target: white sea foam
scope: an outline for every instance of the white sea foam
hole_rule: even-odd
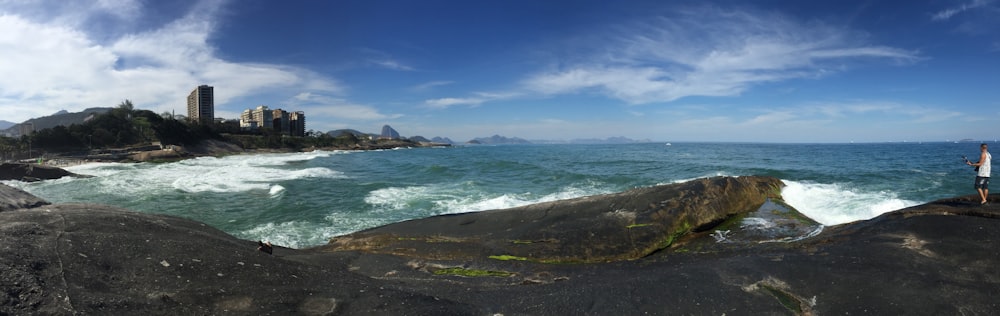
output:
[[[845,187],[838,184],[824,184],[783,180],[786,186],[782,189],[782,196],[787,203],[805,215],[824,225],[834,225],[872,218],[884,213],[919,204],[918,202],[900,199],[894,193],[884,191],[868,192]]]
[[[747,217],[742,220],[740,227],[744,229],[764,230],[772,228],[775,226],[775,223],[762,218],[752,217]]]
[[[557,192],[540,196],[530,192],[520,193],[512,193],[496,195],[485,194],[469,185],[458,184],[456,185],[445,185],[394,187],[375,190],[369,193],[365,198],[365,202],[385,211],[393,211],[406,210],[424,202],[429,202],[433,204],[433,210],[424,210],[434,214],[445,214],[471,212],[495,209],[503,209],[545,202],[568,199],[592,195],[610,193],[595,186],[572,186],[564,188]]]
[[[286,190],[284,186],[278,185],[272,185],[270,189],[269,193],[272,197],[276,197],[278,196]]]
[[[313,247],[319,245],[327,244],[330,238],[378,226],[389,224],[395,221],[385,218],[384,214],[372,213],[360,213],[339,212],[335,211],[326,216],[320,221],[311,221],[299,220],[276,223],[272,222],[262,223],[251,228],[237,232],[235,235],[242,239],[268,241],[275,245],[293,248]]]
[[[662,182],[655,184],[658,185],[678,184],[706,178],[725,176],[733,176],[725,172],[717,172],[696,177],[681,179],[674,180],[667,182]]]
[[[237,233],[237,237],[252,240],[268,241],[275,245],[292,248],[300,248],[321,245],[327,243],[330,237],[345,233],[347,232],[339,230],[333,225],[323,225],[319,223],[312,223],[304,221],[292,221],[275,224],[275,223],[265,223],[244,231]]]
[[[315,151],[304,153],[266,154],[250,155],[236,155],[219,158],[213,157],[202,157],[164,164],[132,164],[110,163],[86,164],[68,168],[71,172],[95,176],[99,183],[98,190],[108,193],[121,195],[132,194],[154,194],[168,190],[177,190],[190,193],[205,192],[241,192],[253,190],[260,190],[274,193],[276,182],[313,178],[340,178],[345,176],[341,172],[321,167],[316,167],[290,170],[281,166],[303,162],[342,153]]]

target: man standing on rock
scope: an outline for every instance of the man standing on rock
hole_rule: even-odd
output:
[[[981,155],[979,161],[975,163],[967,162],[968,165],[976,167],[978,171],[974,185],[978,192],[981,198],[981,205],[987,204],[988,190],[989,179],[991,171],[991,156],[987,149],[987,144],[983,142],[980,146],[981,150]]]

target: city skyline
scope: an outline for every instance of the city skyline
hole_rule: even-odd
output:
[[[242,110],[264,104],[307,111],[310,129],[322,132],[339,129],[376,131],[389,124],[407,136],[441,137],[462,140],[498,135],[535,140],[623,137],[661,141],[830,142],[933,141],[1000,138],[1000,74],[1000,0],[884,2],[854,1],[713,1],[685,4],[656,1],[546,1],[465,2],[461,1],[384,1],[288,2],[203,0],[162,3],[127,0],[65,2],[0,0],[0,53],[0,72],[24,75],[0,77],[0,120],[19,122],[65,110],[76,112],[93,107],[112,107],[125,98],[156,112],[185,113],[185,91],[200,85],[215,86],[214,117],[239,119]]]

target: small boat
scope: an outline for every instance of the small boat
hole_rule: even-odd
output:
[[[668,142],[668,143],[665,144],[665,146],[672,146],[672,144]]]

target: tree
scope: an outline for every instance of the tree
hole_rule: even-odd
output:
[[[115,110],[116,112],[120,113],[120,117],[126,118],[127,119],[131,119],[131,117],[134,112],[134,105],[130,100],[126,99],[121,102]]]

